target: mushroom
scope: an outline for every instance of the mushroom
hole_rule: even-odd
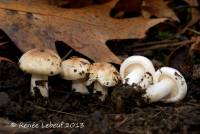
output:
[[[75,91],[75,92],[79,92],[85,94],[89,93],[89,92],[86,86],[86,81],[87,75],[89,71],[90,66],[90,62],[87,60],[82,58],[76,57],[71,57],[71,58],[66,60],[62,62],[61,69],[61,77],[66,80],[72,80],[72,89],[76,90]]]
[[[185,80],[181,73],[177,70],[173,68],[167,67],[161,67],[154,75],[154,85],[148,87],[144,96],[148,98],[150,102],[163,101],[161,102],[169,103],[176,102],[181,100],[186,96],[187,90],[187,85]]]
[[[61,69],[61,59],[58,54],[53,51],[49,49],[42,49],[36,48],[30,50],[24,54],[22,56],[19,61],[19,65],[21,69],[25,72],[32,74],[31,81],[31,92],[34,97],[35,93],[34,88],[38,88],[39,89],[42,96],[44,97],[48,97],[48,76],[52,76],[60,73]]]
[[[122,64],[121,65],[120,70],[120,74],[124,84],[127,83],[125,84],[131,85],[135,84],[141,86],[142,88],[146,88],[150,85],[153,84],[153,76],[155,72],[155,69],[151,61],[145,57],[141,56],[131,56],[124,60]]]
[[[87,85],[91,85],[94,81],[94,86],[95,92],[94,90],[95,94],[97,91],[101,92],[102,96],[99,98],[103,101],[104,101],[107,95],[107,89],[108,87],[112,87],[119,83],[120,79],[121,80],[120,76],[118,72],[114,66],[108,63],[104,62],[99,62],[101,63],[95,63],[91,65],[89,73],[89,78],[87,82]]]

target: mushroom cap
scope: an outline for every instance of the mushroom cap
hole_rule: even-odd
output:
[[[82,58],[76,57],[71,57],[71,58],[66,60],[62,62],[61,67],[61,77],[62,75],[63,79],[70,80],[76,80],[85,78],[88,73],[90,66],[90,62],[87,60]]]
[[[98,81],[101,85],[109,87],[115,86],[121,79],[119,74],[116,68],[111,64],[104,62],[98,62],[100,63],[95,63],[91,65],[89,73],[89,80],[87,81],[87,85],[89,85],[96,81]]]
[[[52,76],[57,74],[60,73],[61,69],[61,59],[58,54],[53,51],[49,49],[43,49],[35,48],[30,50],[24,54],[22,56],[19,61],[19,65],[22,70],[28,73],[32,74],[36,74]]]
[[[175,85],[171,91],[172,92],[160,101],[162,101],[168,103],[172,102],[176,102],[182,99],[186,96],[187,90],[187,85],[185,80],[181,73],[177,70],[173,68],[167,67],[163,67],[161,68],[157,71],[156,72],[154,75],[154,83],[156,83],[160,81],[165,78],[165,77],[170,78],[174,81]]]
[[[153,75],[155,73],[155,69],[151,61],[147,58],[143,56],[135,55],[136,56],[127,57],[129,58],[125,59],[121,65],[120,70],[120,75],[122,78],[122,79],[126,77],[132,70],[133,69],[136,67],[140,67],[139,66],[143,68],[147,74],[148,73],[149,73]]]

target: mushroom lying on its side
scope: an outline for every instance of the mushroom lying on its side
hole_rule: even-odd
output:
[[[62,62],[61,69],[61,77],[66,80],[72,80],[72,89],[76,90],[75,91],[75,92],[79,92],[85,94],[89,93],[89,92],[86,86],[86,77],[89,71],[90,66],[90,62],[87,60],[82,58],[76,57],[71,57],[71,58],[66,60]]]
[[[91,65],[89,73],[89,78],[87,82],[87,85],[91,85],[94,81],[94,86],[95,92],[99,91],[103,95],[99,98],[103,101],[104,101],[107,95],[107,87],[111,87],[117,85],[121,79],[120,80],[120,76],[118,72],[114,66],[110,64],[105,62],[100,62],[102,63],[95,63]]]
[[[34,88],[37,87],[40,91],[41,95],[44,97],[48,97],[48,76],[52,76],[60,73],[61,69],[61,60],[58,54],[53,51],[49,49],[40,49],[36,48],[30,50],[23,55],[22,56],[19,61],[19,65],[21,69],[25,72],[32,74],[31,83],[31,91],[32,95],[36,95],[35,94]]]
[[[120,75],[122,79],[124,84],[127,83],[125,84],[131,85],[135,84],[141,86],[142,88],[146,88],[150,85],[153,84],[153,76],[155,72],[154,66],[153,65],[151,61],[145,57],[141,56],[131,56],[124,60],[122,64],[121,63],[120,71]]]
[[[181,100],[186,96],[187,90],[187,86],[186,82],[184,78],[179,71],[173,68],[167,67],[163,67],[156,71],[156,72],[154,76],[154,85],[151,86],[147,88],[146,92],[145,97],[147,97],[150,102],[162,101],[163,102],[167,103],[176,102]]]

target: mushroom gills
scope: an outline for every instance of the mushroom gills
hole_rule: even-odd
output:
[[[74,91],[77,92],[84,94],[88,94],[89,92],[86,86],[86,80],[84,79],[79,79],[77,80],[73,80],[72,83],[72,89],[76,90]]]
[[[133,55],[124,60],[120,67],[120,74],[123,81],[124,85],[125,83],[131,86],[134,84],[141,86],[142,88],[146,88],[150,85],[152,85],[153,81],[153,76],[155,72],[155,69],[151,61],[147,58],[143,56],[135,55]]]
[[[171,90],[175,85],[173,80],[169,78],[166,78],[155,84],[150,86],[148,89],[147,87],[146,94],[143,96],[149,98],[150,103],[151,102],[155,102],[160,100],[164,98],[168,95],[170,94]]]
[[[127,75],[123,81],[124,85],[126,82],[126,84],[131,85],[136,84],[142,87],[143,88],[147,88],[148,86],[153,84],[153,77],[150,73],[146,72],[142,69],[140,68],[136,68],[138,69],[135,69],[130,73]]]
[[[129,85],[132,85],[134,82],[136,84],[140,82],[142,79],[144,75],[144,73],[145,73],[143,68],[136,68],[134,69],[127,75],[123,81],[123,83],[125,83]]]
[[[31,92],[33,96],[35,95],[35,91],[34,89],[35,87],[38,88],[40,92],[43,97],[47,97],[49,96],[48,93],[48,76],[35,74],[32,74],[31,83]]]

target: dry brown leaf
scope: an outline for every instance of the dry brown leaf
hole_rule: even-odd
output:
[[[148,14],[158,17],[166,17],[179,22],[179,19],[178,18],[172,9],[169,8],[167,4],[164,0],[144,0],[143,6],[144,12],[144,14]],[[146,12],[148,13],[145,13]]]
[[[152,16],[160,17],[164,17],[169,18],[176,21],[180,21],[179,20],[173,10],[167,6],[167,2],[166,2],[163,0],[119,0],[119,1],[114,8],[115,9],[118,11],[127,12],[137,13],[136,14],[136,15],[140,14],[141,10],[141,8],[143,9],[141,14],[145,17],[148,18]],[[122,14],[118,14],[123,16],[124,15],[120,12]]]
[[[121,20],[116,19],[109,17],[109,12],[111,8],[116,1],[115,0],[111,3],[107,3],[103,5],[96,5],[78,9],[67,9],[57,8],[49,5],[33,3],[31,4],[19,2],[14,2],[0,1],[0,27],[15,43],[22,51],[26,51],[32,48],[39,47],[47,47],[55,50],[55,41],[62,41],[68,44],[74,49],[87,56],[95,61],[103,61],[117,63],[119,64],[121,62],[118,57],[113,54],[105,44],[106,41],[110,39],[126,39],[141,38],[145,37],[145,32],[151,27],[157,24],[166,20],[165,18],[155,19],[146,19],[141,17]]]

